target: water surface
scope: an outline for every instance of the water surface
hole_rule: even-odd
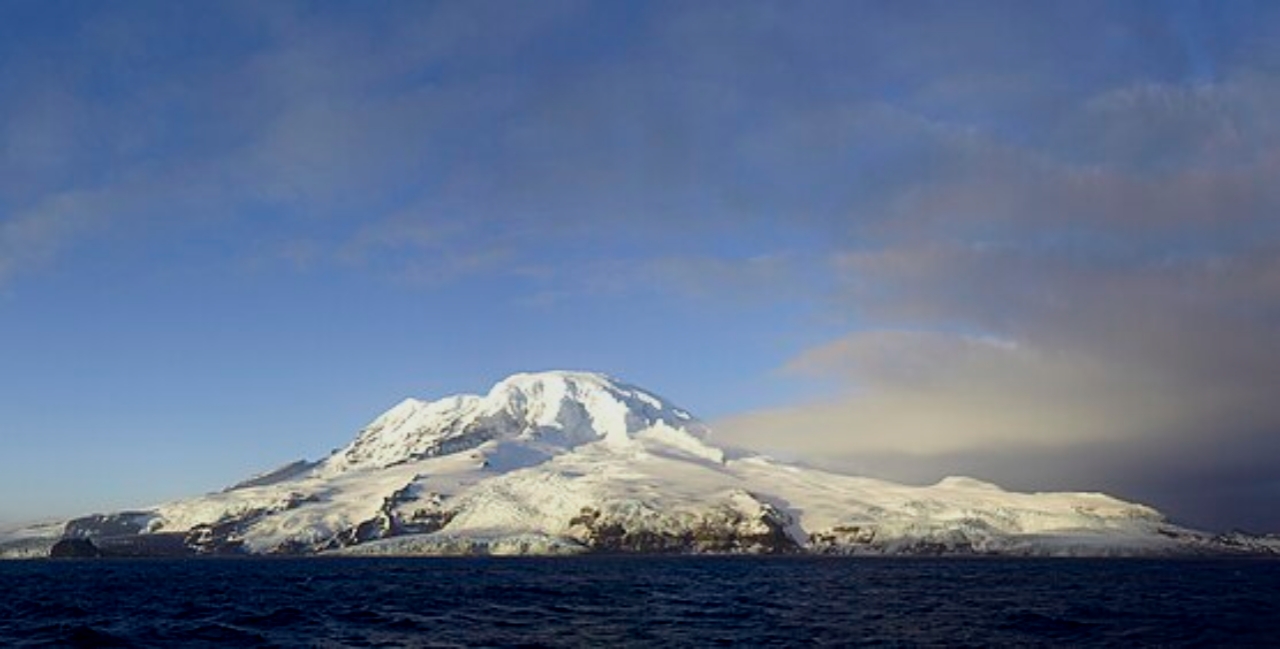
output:
[[[0,562],[0,645],[9,646],[426,646],[770,646],[875,644],[892,645],[1211,645],[1280,644],[1280,562],[1261,560],[1079,560],[892,559],[622,556],[557,558],[112,560]]]

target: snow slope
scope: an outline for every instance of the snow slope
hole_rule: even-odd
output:
[[[49,548],[59,536],[85,537],[123,553],[146,554],[163,537],[197,553],[543,554],[597,551],[686,552],[809,552],[863,554],[969,553],[1035,555],[1115,555],[1268,551],[1275,546],[1240,538],[1231,541],[1171,525],[1156,510],[1096,493],[1012,493],[970,478],[948,478],[929,486],[910,486],[792,466],[754,455],[732,457],[707,442],[707,428],[689,414],[648,391],[590,372],[547,372],[511,376],[484,395],[459,395],[432,401],[407,399],[369,423],[350,444],[317,463],[299,462],[253,477],[227,490],[133,512],[77,519],[57,528],[31,528],[0,537],[0,555],[31,555]]]

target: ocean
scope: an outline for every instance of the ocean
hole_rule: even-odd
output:
[[[635,647],[921,645],[972,646],[1206,646],[1280,645],[1280,560],[1082,560],[647,556],[595,556],[558,558],[248,559],[0,561],[0,646],[65,646],[460,647],[464,646]]]

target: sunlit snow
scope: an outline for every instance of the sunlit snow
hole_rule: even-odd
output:
[[[1052,555],[1144,554],[1189,551],[1213,546],[1209,535],[1171,525],[1156,510],[1097,493],[1014,493],[972,478],[951,477],[929,486],[910,486],[789,465],[756,454],[730,456],[707,442],[707,429],[691,415],[651,393],[598,374],[575,371],[512,375],[483,396],[461,395],[430,401],[407,399],[372,421],[350,444],[317,463],[295,463],[247,480],[224,492],[164,504],[129,514],[144,534],[185,533],[188,543],[205,552],[232,546],[251,553],[492,554],[556,554],[608,549],[683,551],[801,551],[856,554],[947,552]],[[0,536],[0,555],[41,555],[63,532],[61,525],[23,529]]]

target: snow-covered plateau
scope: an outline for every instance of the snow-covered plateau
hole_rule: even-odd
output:
[[[0,557],[205,555],[268,554],[468,555],[473,554],[568,554],[592,552],[705,553],[954,554],[1045,556],[1117,556],[1191,554],[1280,554],[1280,539],[1239,534],[1215,535],[1173,525],[1154,509],[1096,493],[1014,493],[972,478],[950,477],[930,486],[910,486],[791,465],[758,455],[718,448],[707,441],[708,429],[691,415],[650,392],[598,374],[562,371],[515,375],[500,382],[485,396],[461,395],[428,402],[408,398],[372,421],[351,443],[318,462],[296,462],[249,479],[223,491],[146,508],[0,532]]]

